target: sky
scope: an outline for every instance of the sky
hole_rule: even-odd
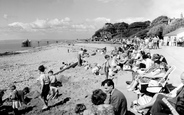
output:
[[[163,15],[165,15],[171,18],[179,18],[182,12],[184,14],[184,0],[0,0],[0,40],[25,39],[79,39],[89,38],[93,35],[95,31],[102,27],[107,22],[111,23],[122,22],[131,23],[137,21],[145,21],[149,20],[151,21],[157,17]]]

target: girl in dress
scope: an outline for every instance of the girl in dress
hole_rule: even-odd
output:
[[[18,97],[18,91],[16,90],[16,86],[15,85],[11,85],[10,87],[11,95],[10,93],[10,98],[12,101],[12,106],[14,113],[14,115],[18,115],[18,108],[22,107],[21,106],[21,103]]]

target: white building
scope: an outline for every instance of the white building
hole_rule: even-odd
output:
[[[184,28],[178,28],[180,29],[176,29],[176,30],[169,33],[164,36],[164,41],[165,45],[172,45],[170,46],[176,45],[177,42],[183,42],[184,38]]]

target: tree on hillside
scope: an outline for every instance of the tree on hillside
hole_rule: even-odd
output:
[[[93,36],[92,37],[92,38],[97,37],[101,37],[101,33],[103,30],[104,29],[101,29],[97,30]]]
[[[163,23],[155,26],[153,26],[150,30],[149,28],[149,32],[146,34],[149,36],[158,36],[163,33],[164,28],[165,30],[166,24]]]
[[[177,29],[181,27],[184,27],[184,19],[175,19],[168,25],[167,25],[163,31],[163,35],[164,35]]]
[[[127,23],[123,22],[119,23],[115,23],[114,26],[115,28],[117,33],[124,33],[127,29],[129,25]]]
[[[160,16],[158,17],[151,22],[151,27],[161,24],[166,23],[164,24],[168,24],[168,22],[170,19],[166,16]]]
[[[130,24],[127,31],[126,36],[128,37],[133,35],[140,31],[141,31],[149,27],[150,23],[150,21],[147,21],[143,22],[135,22]]]
[[[113,24],[109,23],[105,23],[104,28],[103,26],[104,31],[110,32],[112,34],[116,33],[116,30]]]
[[[137,28],[143,29],[147,28],[150,24],[150,21],[147,21],[143,22],[135,22],[131,23],[128,27],[128,29]]]
[[[135,36],[139,38],[144,39],[147,35],[147,31],[148,33],[149,29],[146,29],[142,30],[131,36],[131,37],[135,37]]]

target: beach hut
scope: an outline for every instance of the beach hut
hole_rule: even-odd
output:
[[[176,30],[169,33],[164,36],[164,41],[165,45],[171,46],[178,45],[176,44],[181,45],[182,45],[184,40],[184,28],[178,28],[180,29],[176,29]]]

